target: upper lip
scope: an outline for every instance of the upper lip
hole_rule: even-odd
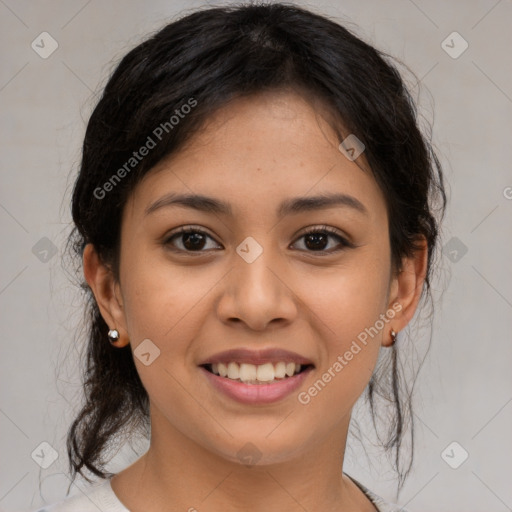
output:
[[[303,365],[313,365],[312,361],[296,353],[286,350],[277,348],[271,349],[250,350],[248,349],[239,348],[237,349],[232,349],[217,353],[205,359],[200,365],[224,363],[225,364],[231,362],[244,363],[256,365],[261,365],[266,363],[291,362]]]

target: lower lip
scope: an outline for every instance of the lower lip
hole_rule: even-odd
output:
[[[313,368],[314,367],[310,367],[298,374],[273,383],[265,384],[248,384],[219,376],[210,372],[203,367],[199,368],[206,376],[211,384],[215,388],[236,401],[246,404],[267,404],[276,402],[288,396],[299,388]]]

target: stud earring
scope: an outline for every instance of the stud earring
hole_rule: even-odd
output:
[[[390,333],[391,337],[391,345],[393,345],[394,344],[396,340],[397,334],[392,328]]]
[[[111,344],[115,344],[114,343],[119,340],[119,332],[115,329],[108,331],[108,337]]]

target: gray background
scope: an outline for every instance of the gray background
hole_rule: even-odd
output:
[[[512,1],[348,0],[337,2],[298,2],[345,22],[363,38],[404,61],[422,82],[415,90],[423,117],[434,122],[434,138],[449,184],[449,206],[442,234],[446,249],[440,259],[440,277],[433,287],[439,305],[434,325],[431,350],[416,385],[416,453],[414,470],[398,500],[411,511],[512,511],[512,381],[510,369],[512,346],[511,218],[512,210],[512,92],[510,51],[512,47]],[[2,237],[0,276],[1,347],[0,444],[0,510],[29,510],[64,497],[68,482],[64,436],[75,411],[81,387],[75,362],[80,349],[78,325],[82,318],[80,297],[61,269],[61,253],[69,225],[69,199],[86,122],[102,86],[117,60],[144,36],[180,13],[199,6],[205,2],[163,1],[42,1],[0,0],[1,67],[0,71],[1,157],[0,221]],[[347,454],[344,470],[384,497],[394,499],[393,475],[384,458],[370,447],[371,466],[356,444]],[[58,42],[58,49],[44,60],[30,45],[45,30]],[[115,458],[111,470],[119,470],[138,456],[129,448]],[[37,464],[37,453],[51,456],[51,449],[42,442],[49,443],[59,456],[46,470]],[[455,470],[445,462],[460,463],[462,450],[469,452],[468,459]],[[456,30],[470,46],[460,55],[462,40],[448,36]],[[88,489],[79,479],[70,494]],[[424,346],[427,333],[418,336],[418,346]]]

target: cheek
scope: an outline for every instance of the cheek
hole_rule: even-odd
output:
[[[332,272],[315,274],[313,286],[310,278],[304,282],[303,296],[307,298],[307,304],[323,322],[331,336],[343,340],[348,336],[354,336],[366,327],[374,324],[386,307],[389,270],[381,263],[376,262],[372,263],[364,262],[361,257],[359,263],[333,268]]]
[[[122,277],[126,324],[133,352],[144,339],[150,339],[160,350],[157,362],[177,375],[184,371],[183,361],[187,362],[190,340],[196,338],[201,325],[201,320],[211,314],[211,306],[207,299],[219,277],[206,269],[201,272],[197,266],[183,267],[173,266],[163,258],[146,258],[134,252],[126,261],[126,272]],[[145,374],[146,367],[136,360],[140,373]],[[144,265],[139,263],[145,261]]]
[[[324,417],[326,424],[332,426],[347,414],[363,392],[374,370],[381,346],[382,333],[380,315],[385,312],[387,274],[378,265],[347,269],[337,273],[337,278],[332,278],[322,288],[310,287],[309,304],[316,318],[316,324],[324,341],[322,346],[324,353],[315,381],[298,398],[299,403],[305,405],[309,418]]]
[[[185,313],[186,307],[197,293],[186,274],[173,267],[170,263],[165,264],[165,260],[139,248],[127,247],[122,268],[124,272],[121,276],[125,306],[126,321],[130,334],[138,338],[152,335],[157,339],[161,339]]]
[[[362,251],[351,262],[332,270],[329,274],[317,274],[314,287],[305,285],[303,292],[316,323],[319,337],[324,338],[321,373],[331,371],[325,377],[329,390],[323,394],[325,400],[335,400],[339,403],[348,403],[363,390],[371,376],[380,350],[384,324],[379,316],[385,312],[387,299],[388,273],[386,258],[379,259],[372,250]]]

